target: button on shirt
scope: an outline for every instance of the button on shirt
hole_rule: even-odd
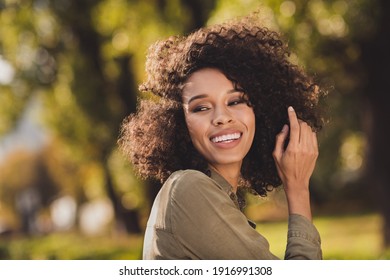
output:
[[[230,184],[215,171],[211,171],[210,177],[203,173],[195,170],[182,170],[174,173],[169,177],[161,189],[154,202],[148,222],[144,238],[143,259],[271,259],[278,259],[275,255],[270,252],[268,241],[250,225],[246,217],[240,210],[237,198],[233,192]],[[302,216],[293,214],[289,216],[289,221],[285,259],[321,259],[322,255],[319,232],[309,220]]]

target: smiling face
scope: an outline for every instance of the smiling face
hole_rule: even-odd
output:
[[[211,166],[219,171],[226,170],[231,170],[232,167],[239,172],[243,159],[248,152],[252,144],[255,131],[255,116],[252,108],[248,106],[243,92],[236,89],[233,84],[223,73],[216,69],[208,68],[204,68],[193,73],[187,80],[183,90],[183,104],[186,122],[192,142],[195,147]]]

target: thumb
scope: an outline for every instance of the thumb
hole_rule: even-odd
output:
[[[287,137],[288,136],[289,128],[287,124],[285,124],[282,129],[280,133],[276,135],[276,141],[274,150],[273,155],[275,159],[280,159],[283,154],[284,150],[284,144]]]

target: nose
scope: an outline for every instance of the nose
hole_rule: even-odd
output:
[[[233,118],[231,114],[227,108],[223,107],[217,107],[219,108],[215,108],[212,123],[213,125],[218,126],[226,124],[233,122]]]

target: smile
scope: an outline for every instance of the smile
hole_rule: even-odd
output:
[[[228,134],[215,137],[211,138],[210,140],[214,143],[229,143],[234,141],[235,140],[239,139],[241,137],[241,133],[231,133],[233,134]]]

